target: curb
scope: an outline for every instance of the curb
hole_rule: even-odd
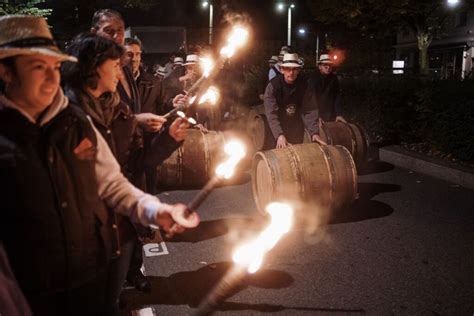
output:
[[[430,158],[407,150],[399,146],[389,146],[387,147],[379,148],[378,152],[380,160],[390,163],[396,166],[414,171],[423,174],[444,180],[453,183],[457,184],[470,189],[474,189],[474,170],[471,168],[466,168],[452,165],[449,163]]]

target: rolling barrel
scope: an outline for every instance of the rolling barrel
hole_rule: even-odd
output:
[[[321,146],[315,143],[307,144],[292,145],[282,149],[276,149],[264,152],[258,152],[254,157],[252,168],[252,183],[254,199],[259,211],[263,213],[266,205],[275,200],[297,200],[316,204],[326,208],[330,211],[334,211],[343,208],[348,205],[355,199],[357,191],[357,177],[355,164],[348,150],[341,146]]]
[[[253,127],[250,134],[254,145],[257,151],[264,150],[274,149],[276,145],[276,141],[271,131],[265,114],[255,114],[252,121]]]
[[[219,132],[211,131],[204,133],[196,129],[190,129],[182,146],[177,150],[157,168],[157,180],[159,188],[198,188],[204,185],[214,174],[216,166],[224,155],[223,150],[225,142],[223,133]]]
[[[369,143],[367,134],[361,126],[357,124],[338,122],[323,122],[320,126],[320,137],[329,145],[341,145],[348,149],[352,156],[357,166],[360,166],[366,162],[369,148]]]

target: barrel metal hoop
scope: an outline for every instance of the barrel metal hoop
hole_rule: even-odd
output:
[[[355,130],[354,132],[352,124],[346,123],[347,127],[348,128],[351,135],[351,143],[352,151],[351,153],[354,160],[356,160],[356,155],[358,159],[359,158],[359,154],[358,149],[359,151],[358,145],[356,139]]]
[[[328,146],[319,146],[323,153],[328,166],[330,179],[330,188],[331,186],[330,197],[332,201],[332,199],[336,189],[335,186],[335,181],[336,177],[334,164],[331,157],[330,152],[328,149]]]
[[[299,185],[299,192],[301,192],[302,196],[306,197],[305,186],[303,182],[303,173],[301,168],[302,166],[301,162],[298,155],[295,151],[292,145],[286,147],[287,151],[287,155],[290,161],[290,163],[292,168],[293,178],[298,181],[297,182]]]
[[[333,138],[332,136],[329,128],[325,127],[324,123],[322,126],[323,130],[324,128],[324,134],[325,132],[327,143],[328,145],[332,145],[333,143]]]
[[[357,170],[355,162],[353,158],[349,152],[345,147],[341,146],[340,146],[343,150],[344,154],[347,156],[352,168],[351,169],[352,176],[353,182],[353,200],[355,200],[357,195]]]

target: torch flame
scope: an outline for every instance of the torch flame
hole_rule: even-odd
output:
[[[222,163],[217,167],[216,172],[217,175],[222,178],[228,179],[232,177],[235,168],[239,162],[246,154],[244,145],[238,141],[230,141],[225,145],[224,150],[229,157],[228,160]]]
[[[188,117],[187,118],[185,113],[181,111],[177,111],[178,112],[176,114],[180,117],[187,120],[190,124],[195,125],[197,124],[197,122],[194,118]]]
[[[271,218],[271,222],[263,232],[253,241],[243,245],[234,252],[233,258],[234,262],[248,267],[247,269],[249,273],[255,273],[260,267],[263,261],[265,254],[273,248],[283,235],[289,231],[293,223],[293,210],[289,204],[273,202],[266,207],[266,212],[270,214]]]
[[[237,26],[233,28],[232,32],[227,41],[227,46],[223,47],[220,52],[220,54],[228,58],[232,57],[234,54],[237,48],[242,46],[246,43],[248,36],[248,32],[245,28],[238,26]]]
[[[200,60],[200,65],[203,71],[203,76],[207,78],[210,74],[214,66],[213,60],[209,57],[201,57]]]
[[[213,105],[217,103],[217,101],[219,98],[219,91],[216,87],[212,86],[211,86],[204,95],[200,98],[199,103],[200,104],[207,102],[208,102]]]

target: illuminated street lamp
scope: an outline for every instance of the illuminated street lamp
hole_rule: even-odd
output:
[[[208,1],[203,1],[202,4],[203,8],[205,8],[209,7],[209,45],[212,45],[213,41],[213,4]]]
[[[460,2],[460,0],[447,0],[447,4],[451,7],[453,7],[457,6]]]
[[[288,25],[287,44],[289,46],[291,46],[291,34],[292,16],[292,9],[296,8],[294,4],[286,5],[282,3],[279,3],[277,6],[278,11],[282,12],[285,8],[285,6],[288,6]]]
[[[319,56],[319,34],[316,34],[316,65],[318,64]],[[301,27],[298,31],[298,32],[301,36],[305,36],[307,32],[306,29],[302,28]]]

